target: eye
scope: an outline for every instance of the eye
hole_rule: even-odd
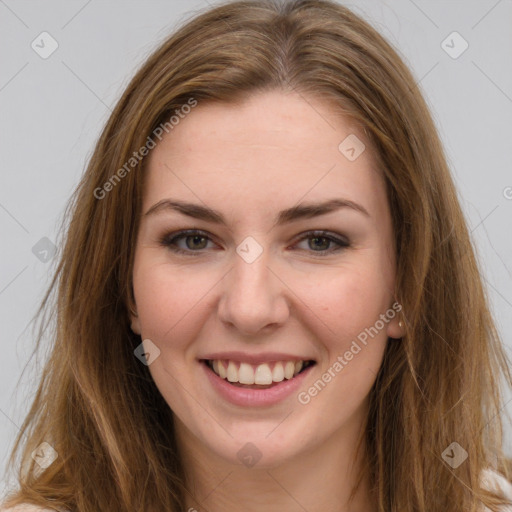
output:
[[[350,242],[346,238],[324,231],[310,231],[304,234],[298,241],[308,241],[308,247],[312,249],[312,251],[318,253],[317,255],[321,257],[340,251],[350,246]],[[327,246],[331,247],[332,243],[336,244],[337,248],[326,250],[321,250]]]
[[[160,240],[160,244],[168,248],[175,253],[193,256],[201,254],[206,248],[208,241],[213,242],[207,232],[199,230],[185,230],[179,232],[166,235]],[[305,233],[296,241],[312,241],[312,243],[308,243],[308,247],[320,257],[340,251],[350,246],[350,242],[345,238],[321,230],[319,231],[310,231]],[[185,243],[185,248],[181,247],[177,244],[183,240]],[[334,243],[337,247],[333,249],[330,245]],[[306,251],[309,249],[301,249]]]
[[[204,249],[206,241],[211,240],[207,233],[199,230],[184,230],[186,231],[181,231],[175,234],[166,235],[161,239],[160,244],[179,254],[194,255],[190,253],[198,252]],[[184,239],[186,248],[182,248],[177,245],[177,241],[182,239]]]

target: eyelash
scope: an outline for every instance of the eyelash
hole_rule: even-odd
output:
[[[161,238],[160,243],[163,246],[178,254],[182,254],[188,256],[197,256],[193,253],[201,253],[206,249],[201,249],[196,251],[192,250],[186,250],[176,247],[175,243],[179,239],[191,236],[201,236],[211,241],[213,241],[206,232],[199,230],[185,230],[174,233],[168,234]],[[350,247],[349,241],[330,234],[327,231],[315,230],[304,233],[302,237],[296,241],[298,242],[312,238],[323,238],[339,245],[338,249],[323,251],[311,251],[320,257],[324,257]]]

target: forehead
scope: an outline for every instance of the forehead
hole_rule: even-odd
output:
[[[148,160],[143,209],[168,195],[193,200],[199,198],[207,202],[215,201],[218,208],[227,202],[234,207],[238,199],[241,205],[269,208],[275,202],[279,207],[304,200],[329,199],[340,195],[363,203],[377,216],[385,205],[384,183],[380,171],[376,169],[369,145],[361,131],[335,110],[331,104],[295,93],[289,94],[275,91],[254,95],[239,103],[200,103],[169,132],[149,155]]]

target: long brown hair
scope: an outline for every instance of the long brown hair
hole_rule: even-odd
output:
[[[489,507],[507,502],[479,487],[482,471],[492,463],[509,478],[502,447],[501,377],[512,386],[509,364],[490,313],[474,251],[435,126],[414,78],[392,46],[369,25],[345,7],[326,0],[264,1],[249,0],[225,3],[194,17],[165,41],[134,76],[107,122],[69,208],[69,222],[56,274],[41,310],[56,313],[51,328],[53,344],[37,393],[8,462],[14,466],[19,451],[19,490],[10,497],[9,506],[24,502],[80,512],[185,510],[186,485],[174,434],[172,413],[145,367],[133,354],[141,339],[130,330],[129,307],[132,300],[132,266],[143,190],[144,158],[130,160],[158,131],[184,104],[240,101],[253,92],[272,90],[293,91],[327,101],[364,130],[386,181],[393,222],[397,256],[396,300],[403,306],[406,333],[401,341],[389,343],[370,398],[370,410],[364,437],[367,466],[380,511],[475,512],[481,500]],[[44,441],[53,447],[59,456],[42,473],[30,455]],[[456,469],[444,462],[442,453],[455,441],[469,454],[467,460]]]

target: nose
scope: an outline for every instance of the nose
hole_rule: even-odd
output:
[[[269,261],[264,250],[262,255],[251,263],[246,262],[243,258],[235,253],[233,267],[223,280],[222,296],[219,302],[218,313],[222,322],[241,334],[249,336],[283,325],[289,317],[288,288],[276,271],[269,267]]]

